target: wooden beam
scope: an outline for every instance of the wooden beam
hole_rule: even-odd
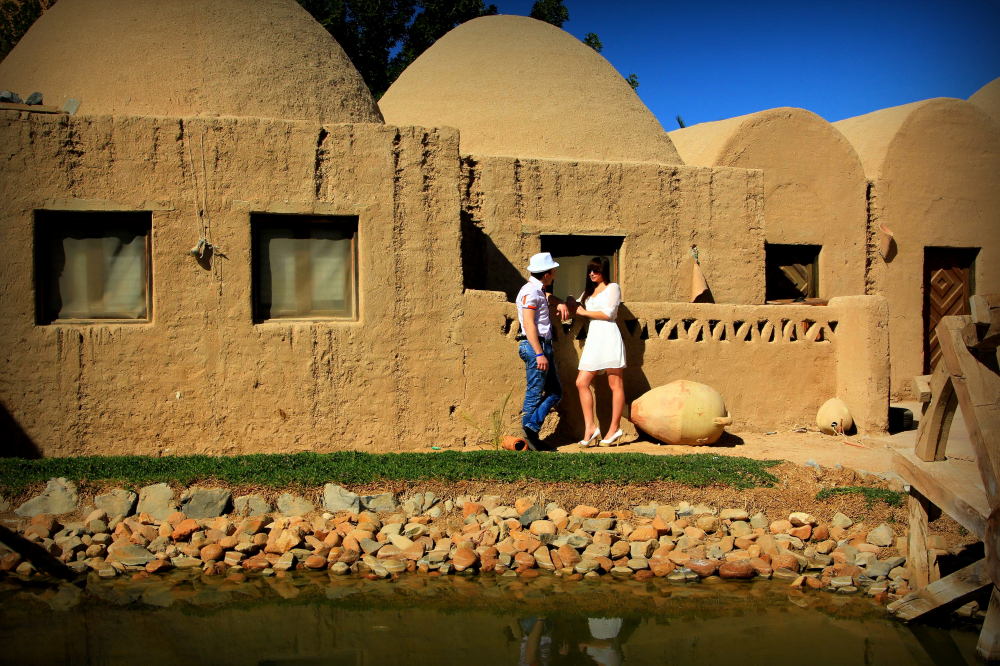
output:
[[[894,449],[891,452],[893,467],[907,483],[961,525],[982,540],[986,532],[985,524],[990,512],[988,501],[978,479],[973,476],[975,473],[969,464],[971,475],[956,467],[950,461],[926,462],[920,460],[911,452]]]
[[[996,348],[1000,342],[1000,295],[996,294],[974,295],[970,300],[971,322],[963,328],[962,333],[963,340],[967,346],[982,349]]]
[[[0,103],[0,110],[12,110],[25,111],[35,113],[43,113],[52,114],[67,113],[66,111],[62,110],[58,107],[43,105],[35,105],[19,104],[3,102],[4,103]]]
[[[912,383],[912,389],[915,400],[925,404],[930,402],[932,397],[931,386],[931,380],[934,375],[914,376]]]
[[[895,613],[900,619],[911,621],[935,609],[950,603],[963,603],[987,585],[993,585],[984,558],[894,602],[887,607],[889,611]]]
[[[948,438],[958,402],[954,392],[952,380],[945,363],[940,363],[931,377],[930,392],[930,399],[919,422],[915,450],[917,457],[925,461],[939,461],[945,459]]]
[[[987,660],[1000,660],[1000,593],[994,585],[983,626],[981,630],[976,650],[979,656]]]
[[[926,544],[928,533],[928,515],[930,508],[930,501],[911,485],[908,501],[908,522],[909,526],[908,539],[907,565],[909,570],[909,584],[912,589],[918,590],[927,586],[930,581],[930,566]]]
[[[943,317],[936,330],[942,353],[942,359],[952,377],[952,385],[957,396],[976,456],[982,479],[991,509],[1000,506],[1000,403],[1000,376],[986,364],[996,363],[995,353],[990,350],[980,352],[982,359],[973,355],[963,342],[961,331],[972,319],[966,316]]]

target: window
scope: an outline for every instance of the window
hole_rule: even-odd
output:
[[[151,213],[81,212],[38,211],[36,215],[36,290],[38,301],[37,321],[41,324],[67,321],[100,320],[148,321],[150,310],[150,243]]]
[[[356,319],[356,269],[358,221],[356,217],[262,215],[252,216],[255,308],[255,321],[282,318],[327,318]]]
[[[586,282],[586,267],[590,260],[596,256],[607,256],[611,263],[611,272],[610,281],[619,283],[618,254],[624,239],[618,236],[542,235],[541,240],[541,251],[551,253],[556,263],[560,264],[552,285],[552,293],[564,301],[570,294],[577,298],[583,293]]]
[[[822,246],[814,245],[781,245],[767,243],[765,247],[765,261],[766,301],[785,300],[793,300],[819,297],[819,256]]]

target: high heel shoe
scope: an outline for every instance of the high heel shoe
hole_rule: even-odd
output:
[[[595,440],[600,439],[600,430],[597,426],[589,439],[579,441],[578,444],[581,448],[591,448],[597,446],[598,444]]]
[[[602,447],[610,447],[617,446],[617,442],[623,435],[623,431],[619,428],[614,434],[609,437],[605,439],[601,439],[599,445]]]

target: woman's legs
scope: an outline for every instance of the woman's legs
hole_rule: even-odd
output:
[[[612,393],[612,416],[607,435],[610,436],[616,432],[620,427],[620,420],[624,409],[625,401],[625,397],[623,383],[622,369],[609,369],[606,371],[609,385]]]
[[[582,409],[585,421],[585,427],[584,440],[588,440],[592,435],[595,429],[593,396],[590,389],[595,373],[588,371],[580,370],[576,382],[576,386],[578,390]]]

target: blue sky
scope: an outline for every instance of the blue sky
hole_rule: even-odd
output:
[[[680,114],[688,125],[741,115],[779,106],[801,107],[817,113],[831,122],[881,109],[933,97],[967,97],[1000,74],[1000,0],[886,2],[845,0],[838,2],[667,2],[564,0],[571,19],[562,28],[581,39],[588,31],[597,33],[604,45],[602,53],[624,76],[635,72],[640,82],[639,95],[668,131],[678,128],[674,117]],[[534,0],[492,0],[502,14],[528,15]]]

